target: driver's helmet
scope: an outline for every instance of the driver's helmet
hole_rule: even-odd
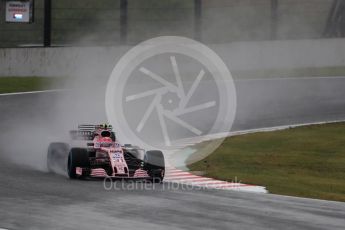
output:
[[[106,123],[102,124],[99,126],[101,129],[111,129],[112,127],[112,126]]]

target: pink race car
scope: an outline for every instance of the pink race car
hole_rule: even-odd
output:
[[[131,145],[127,144],[123,146],[117,142],[116,137],[111,125],[104,124],[102,125],[80,125],[78,130],[69,131],[72,139],[71,144],[63,143],[51,143],[48,149],[47,166],[49,171],[54,172],[62,169],[67,171],[69,178],[74,179],[92,177],[98,177],[102,178],[106,177],[115,178],[128,178],[145,179],[157,183],[163,181],[165,170],[165,164],[163,152],[157,150],[147,151]],[[81,147],[69,147],[75,143],[85,145]]]

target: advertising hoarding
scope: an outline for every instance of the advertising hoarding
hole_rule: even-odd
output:
[[[32,22],[33,16],[33,2],[32,0],[20,1],[15,1],[9,0],[11,1],[6,1],[6,22],[21,23],[28,23]]]

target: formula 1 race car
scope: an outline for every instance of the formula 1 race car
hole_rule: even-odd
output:
[[[112,130],[112,125],[79,125],[78,130],[70,131],[72,142],[82,143],[83,147],[70,147],[72,144],[62,143],[51,143],[48,148],[47,163],[48,170],[55,173],[59,168],[67,171],[68,175],[70,179],[78,179],[90,177],[94,177],[103,178],[107,177],[114,178],[132,178],[149,180],[153,182],[158,183],[163,180],[165,171],[165,164],[163,152],[156,150],[146,151],[130,144],[120,145],[116,138],[115,134]]]

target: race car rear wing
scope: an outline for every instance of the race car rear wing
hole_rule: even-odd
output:
[[[74,140],[93,140],[94,136],[94,131],[87,131],[75,130],[71,130],[70,133],[71,139]]]
[[[113,129],[111,125],[79,125],[78,128],[79,131],[96,131],[98,129],[104,129],[110,131],[114,130]]]
[[[73,141],[74,140],[93,140],[93,139],[95,136],[95,131],[99,130],[97,129],[102,129],[110,131],[112,134],[112,139],[116,140],[115,139],[115,134],[116,133],[112,132],[112,126],[110,125],[79,125],[78,128],[78,130],[74,130],[70,131],[70,135]]]

